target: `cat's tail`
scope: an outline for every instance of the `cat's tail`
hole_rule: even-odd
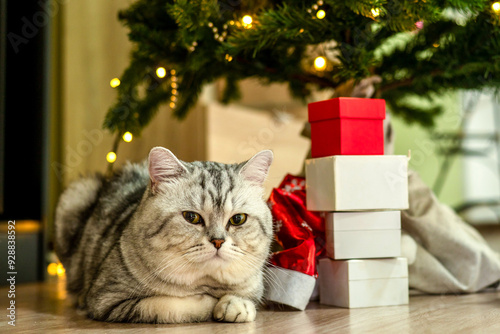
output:
[[[65,266],[69,266],[71,256],[77,247],[84,228],[87,221],[92,214],[97,203],[99,193],[103,186],[104,181],[104,177],[100,175],[95,175],[79,179],[71,184],[60,197],[56,211],[55,224],[55,250],[60,260]]]

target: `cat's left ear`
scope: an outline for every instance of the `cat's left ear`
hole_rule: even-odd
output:
[[[161,147],[155,147],[149,152],[148,165],[149,173],[151,181],[151,189],[153,193],[155,193],[159,184],[162,183],[171,183],[184,174],[188,172],[186,168],[178,158],[168,149]]]
[[[264,150],[254,155],[251,159],[247,161],[240,171],[240,173],[243,177],[249,181],[262,185],[266,178],[268,174],[270,166],[273,160],[273,152],[270,150]]]

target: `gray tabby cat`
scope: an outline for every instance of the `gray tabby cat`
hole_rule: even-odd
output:
[[[56,213],[56,251],[67,272],[67,291],[76,298],[76,305],[85,311],[90,318],[106,321],[125,322],[177,323],[206,321],[212,319],[229,322],[250,322],[256,318],[256,307],[263,295],[263,270],[268,257],[272,234],[272,219],[270,211],[263,199],[263,184],[273,158],[272,151],[261,151],[245,163],[231,165],[212,162],[181,162],[166,148],[156,147],[151,150],[147,164],[129,164],[109,180],[99,177],[84,178],[72,184],[62,195]]]

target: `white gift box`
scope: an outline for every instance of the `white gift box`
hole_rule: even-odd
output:
[[[296,271],[277,267],[269,267],[266,271],[267,278],[265,280],[266,284],[264,297],[266,300],[281,304],[286,305],[299,310],[304,310],[308,304],[315,288],[316,282],[316,278],[312,276]]]
[[[325,229],[327,254],[330,258],[335,259],[381,258],[392,257],[397,257],[401,255],[401,216],[400,211],[373,211],[371,212],[331,212],[327,214],[325,219],[326,225]]]
[[[319,261],[320,299],[321,304],[350,308],[354,308],[408,304],[409,300],[408,275],[408,268],[406,258],[378,259],[356,260],[333,260],[325,258]]]
[[[358,156],[338,155],[334,156],[306,160],[306,181],[307,209],[313,211],[349,211],[372,210],[403,210],[409,208],[408,195],[408,180],[407,176],[408,160],[406,156],[389,155],[385,156]]]

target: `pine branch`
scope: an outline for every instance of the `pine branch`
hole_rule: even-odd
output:
[[[394,111],[410,122],[414,121],[429,127],[440,108],[431,104],[427,109],[412,107],[411,99],[417,95],[433,100],[436,95],[455,89],[500,88],[500,27],[498,15],[492,12],[490,0],[454,0],[432,1],[396,0],[325,0],[320,7],[325,13],[324,19],[316,19],[317,1],[277,1],[263,0],[236,4],[225,1],[205,0],[138,0],[119,14],[119,19],[130,29],[129,38],[135,44],[130,64],[121,77],[117,100],[106,116],[103,126],[114,132],[133,131],[136,135],[152,120],[160,105],[172,99],[176,99],[173,115],[179,118],[185,117],[196,101],[204,85],[220,78],[226,81],[223,97],[225,103],[239,98],[238,81],[251,77],[257,78],[264,83],[287,83],[293,96],[305,99],[313,90],[332,89],[375,75],[382,77],[379,91]],[[159,79],[154,73],[158,65],[177,72],[177,95],[173,98],[170,78]],[[311,64],[317,55],[329,57],[329,66],[323,71],[316,71]],[[250,29],[245,29],[239,20],[246,14],[251,14],[254,20]],[[396,47],[385,47],[399,38],[403,43]],[[417,29],[416,22],[423,23],[423,29]]]

